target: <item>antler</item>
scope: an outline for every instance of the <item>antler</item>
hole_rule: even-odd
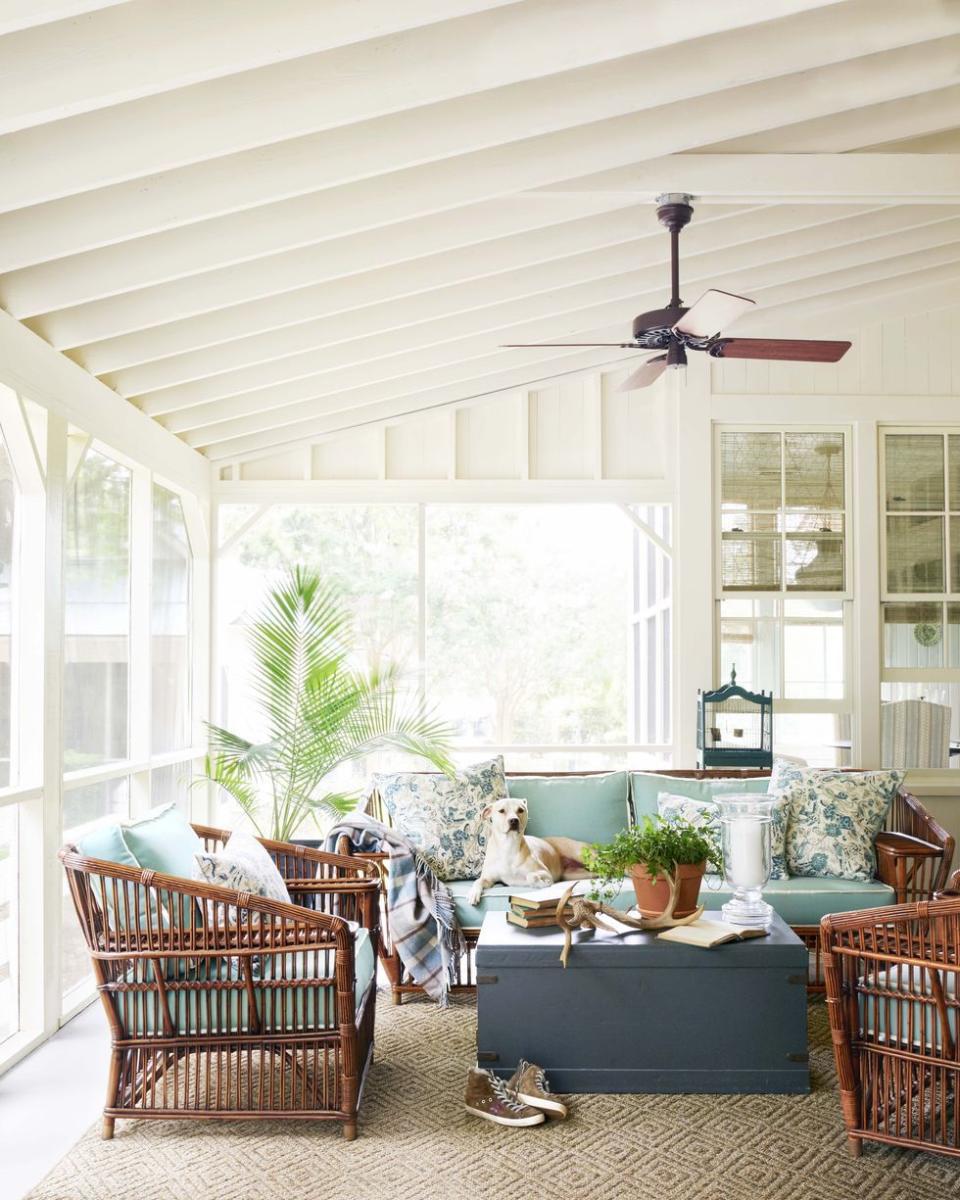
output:
[[[676,905],[679,891],[679,880],[675,871],[666,874],[669,890],[669,896],[667,906],[659,916],[651,918],[643,918],[642,928],[649,930],[659,929],[690,924],[698,920],[705,908],[701,905],[692,913],[685,918],[677,918],[673,916]]]
[[[557,925],[564,930],[565,937],[564,946],[560,956],[562,964],[566,968],[571,947],[573,930],[582,929],[610,929],[604,918],[611,919],[622,925],[643,931],[649,931],[682,925],[688,925],[699,919],[704,910],[702,905],[686,917],[678,918],[674,916],[679,890],[679,882],[675,872],[666,874],[669,890],[668,904],[661,914],[654,918],[643,917],[637,918],[608,906],[584,897],[572,898],[575,884],[568,888],[558,903],[556,915]]]

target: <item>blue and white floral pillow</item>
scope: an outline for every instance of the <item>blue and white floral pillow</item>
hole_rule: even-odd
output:
[[[890,805],[904,778],[903,771],[850,772],[801,768],[792,763],[775,760],[769,790],[784,799],[789,807],[786,841],[786,859],[790,874],[811,877],[835,877],[856,880],[872,880],[876,869],[874,843],[883,826]]]
[[[658,814],[666,820],[684,819],[696,824],[704,823],[710,829],[720,835],[720,809],[715,801],[704,801],[688,797],[661,792],[658,796]],[[787,826],[787,803],[783,801],[774,805],[771,816],[771,879],[789,878],[785,855],[785,842]]]
[[[492,760],[471,766],[450,778],[442,774],[399,773],[374,775],[373,783],[390,815],[393,826],[416,846],[441,880],[472,879],[479,877],[486,849],[486,830],[481,814],[486,806],[508,796],[502,756]]]
[[[203,851],[195,854],[193,876],[198,881],[274,900],[290,903],[291,899],[284,880],[269,853],[252,834],[242,829],[232,833],[225,847],[219,851]],[[237,920],[236,910],[231,906],[225,914],[229,924]],[[208,921],[212,920],[214,912],[223,912],[211,902],[208,906]]]

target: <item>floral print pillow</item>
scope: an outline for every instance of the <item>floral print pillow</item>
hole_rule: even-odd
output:
[[[193,878],[198,881],[274,900],[290,903],[291,899],[284,880],[269,853],[255,836],[243,829],[232,833],[226,845],[217,852],[204,850],[195,854]],[[222,914],[223,910],[211,902],[207,906],[207,922],[213,922],[217,913]],[[226,921],[232,924],[238,920],[237,911],[232,905],[226,909]]]
[[[810,877],[835,877],[856,880],[872,880],[876,869],[874,842],[882,828],[890,805],[904,778],[903,771],[853,772],[807,769],[782,760],[775,760],[769,790],[781,796],[789,805],[786,841],[786,862],[791,874]]]
[[[486,806],[508,796],[502,756],[492,760],[471,766],[449,778],[442,774],[399,773],[374,775],[373,783],[390,815],[392,825],[414,844],[442,881],[479,878],[486,848],[486,830],[481,814]]]
[[[720,811],[716,801],[707,801],[661,792],[658,796],[658,814],[666,820],[684,819],[696,824],[703,823],[714,832],[720,834]],[[786,863],[785,850],[788,804],[783,800],[774,805],[771,816],[771,879],[784,879],[789,877]]]

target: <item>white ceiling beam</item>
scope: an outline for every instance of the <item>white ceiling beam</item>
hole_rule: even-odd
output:
[[[145,176],[413,108],[547,76],[732,30],[744,41],[755,25],[772,22],[784,32],[778,58],[790,58],[797,23],[777,19],[807,12],[820,23],[824,53],[830,54],[828,32],[817,15],[820,8],[844,30],[856,19],[864,45],[879,49],[892,44],[887,19],[901,23],[896,7],[883,0],[882,12],[864,21],[865,0],[838,6],[830,0],[773,0],[758,11],[754,0],[738,0],[719,5],[713,0],[686,0],[683,22],[676,21],[675,0],[646,0],[642,22],[637,20],[634,0],[591,0],[590,21],[582,21],[582,0],[530,0],[526,3],[472,15],[181,88],[0,137],[0,177],[4,178],[0,209],[9,210]],[[948,29],[934,0],[920,0],[910,11],[921,30],[918,41],[933,19]]]
[[[9,273],[0,280],[0,295],[6,308],[18,317],[28,316],[293,248],[515,192],[568,180],[572,163],[584,174],[594,174],[717,140],[858,104],[945,86],[955,80],[958,37],[804,72],[802,90],[793,76],[749,84],[713,95],[489,149],[207,221]],[[685,186],[668,175],[656,189]]]
[[[466,387],[462,385],[423,392],[330,417],[322,417],[213,445],[206,449],[207,456],[215,463],[244,460],[278,452],[291,445],[299,445],[352,429],[410,418],[430,409],[468,403],[484,395],[521,386],[519,381],[511,383],[509,376],[491,376]],[[876,306],[883,297],[914,289],[920,311],[924,311],[923,298],[948,303],[960,293],[960,263],[880,282],[863,291]],[[823,311],[840,311],[856,290],[852,289],[823,298]],[[564,366],[562,360],[555,364],[558,375]],[[783,317],[788,318],[792,305],[783,310]],[[550,364],[542,363],[540,369],[550,369]],[[777,328],[778,335],[783,336],[783,328]]]
[[[686,44],[439,103],[231,155],[155,175],[0,214],[0,271],[9,271],[335,187],[480,150],[727,90],[750,78],[757,81],[862,56],[865,52],[863,12],[855,8],[760,26],[745,34],[739,30],[712,39],[710,56],[694,55]],[[870,49],[876,51],[942,40],[947,24],[939,7],[930,10],[926,21],[894,0],[874,0],[888,14],[875,17]],[[960,52],[960,37],[954,45],[954,63]]]
[[[220,401],[222,409],[236,414],[244,393],[307,378],[314,378],[317,396],[330,395],[369,384],[421,373],[426,369],[497,353],[505,342],[557,341],[584,329],[619,322],[618,339],[628,339],[631,318],[637,312],[663,305],[664,293],[659,270],[632,271],[501,303],[473,312],[357,339],[158,390],[135,398],[148,415],[163,415],[206,402]],[[709,284],[720,284],[733,291],[764,294],[769,287],[811,278],[813,287],[824,273],[835,274],[838,263],[847,260],[846,273],[866,278],[933,265],[958,252],[958,224],[952,222],[954,245],[946,250],[943,245],[882,258],[882,239],[875,248],[865,244],[813,254],[807,259],[781,261],[778,257],[738,270],[734,267],[743,250],[724,256],[706,256],[687,273],[687,298]],[[267,423],[276,418],[276,408],[259,406],[250,419]]]
[[[0,36],[21,30],[75,17],[84,14],[130,2],[130,0],[4,0],[0,10]]]
[[[835,153],[854,150],[877,149],[884,144],[935,133],[960,126],[960,83],[944,88],[786,125],[778,129],[721,141],[703,149],[710,152],[737,153]]]
[[[674,155],[543,188],[545,192],[629,193],[649,196],[666,176],[678,180],[677,188],[694,193],[700,202],[731,203],[848,203],[868,200],[877,204],[906,202],[940,204],[955,202],[960,195],[960,155],[876,153],[840,154],[714,154]]]
[[[209,465],[205,459],[120,398],[115,393],[57,352],[7,314],[0,312],[0,381],[25,397],[35,400],[79,426],[87,433],[106,441],[120,452],[132,455],[167,479],[203,496],[209,492],[211,475]]]
[[[141,0],[136,4],[112,6],[69,20],[11,33],[0,42],[0,78],[5,82],[0,101],[0,134],[226,75],[494,7],[512,0],[381,0],[286,0],[265,10],[261,0],[230,0],[228,5],[187,0]]]
[[[618,276],[639,292],[667,292],[666,239],[661,235],[658,243],[650,238],[568,257],[543,266],[504,273],[467,284],[458,283],[406,298],[402,305],[390,299],[349,312],[340,312],[285,328],[106,374],[103,381],[123,395],[139,397],[200,379],[221,378],[243,380],[245,368],[305,354],[318,361],[320,348],[334,348],[328,363],[335,367],[338,345],[348,355],[374,358],[413,342],[419,345],[437,343],[476,323],[496,321],[507,311],[522,311],[525,299]],[[851,265],[960,241],[960,210],[917,206],[914,210],[886,209],[797,230],[794,210],[770,210],[788,232],[777,236],[775,223],[755,221],[755,238],[730,247],[724,241],[726,230],[703,225],[704,235],[684,238],[685,280],[736,271],[736,278],[762,284],[763,267],[782,278],[794,262],[798,274],[816,273],[820,264]],[[747,216],[739,226],[744,230],[752,223]],[[923,212],[938,214],[924,221]]]
[[[352,321],[358,334],[377,326],[377,314],[392,314],[392,327],[458,311],[521,294],[529,294],[585,276],[585,265],[595,275],[604,273],[604,263],[620,272],[626,264],[639,267],[661,264],[666,279],[667,239],[649,206],[638,211],[627,210],[427,258],[302,289],[72,351],[71,356],[93,374],[104,375],[151,362],[162,370],[182,371],[188,360],[200,361],[209,349],[223,355],[244,354],[248,338],[308,339],[317,322],[329,321],[348,335]],[[820,209],[809,206],[774,207],[733,211],[721,220],[696,221],[684,234],[684,257],[708,250],[813,227],[864,211],[862,207]],[[909,214],[900,208],[877,210],[860,232],[866,238],[871,230],[902,228],[914,219],[921,224],[951,216],[955,209],[918,206]]]
[[[513,238],[518,242],[541,235],[549,239],[599,214],[634,213],[637,227],[649,213],[648,206],[606,198],[506,196],[427,217],[414,219],[215,270],[26,318],[27,325],[58,348],[68,348],[164,326],[179,318],[189,321],[204,315],[214,318],[234,305],[255,304],[267,298],[396,266],[407,268],[415,275],[421,259],[441,257],[463,250],[482,253],[479,247],[495,247],[500,240]],[[740,210],[719,208],[709,210],[723,214]]]

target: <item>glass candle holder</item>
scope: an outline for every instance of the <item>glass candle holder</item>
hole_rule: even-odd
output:
[[[763,889],[769,880],[771,872],[771,818],[776,801],[761,794],[731,794],[717,797],[720,813],[724,879],[733,893],[729,901],[721,909],[723,919],[733,925],[751,928],[765,928],[769,926],[773,910],[762,898]]]

